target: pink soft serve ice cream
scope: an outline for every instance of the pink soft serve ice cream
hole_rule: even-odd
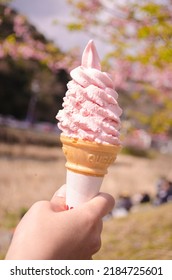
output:
[[[83,53],[81,65],[70,72],[72,79],[67,85],[68,89],[64,98],[63,109],[59,111],[56,117],[59,121],[58,126],[62,131],[64,136],[105,144],[120,145],[119,130],[121,125],[120,118],[122,111],[117,102],[118,95],[115,90],[113,81],[109,74],[101,71],[100,61],[93,41],[91,39],[88,43]]]

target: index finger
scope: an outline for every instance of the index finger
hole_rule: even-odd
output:
[[[89,207],[89,209],[95,217],[100,218],[102,218],[112,210],[115,204],[115,200],[114,199],[110,194],[104,193],[99,193],[98,195],[89,201],[84,204],[83,207],[87,207],[87,211]]]

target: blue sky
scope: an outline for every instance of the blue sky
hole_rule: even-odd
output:
[[[80,47],[81,51],[82,52],[89,39],[93,39],[95,38],[90,38],[88,34],[75,32],[70,32],[65,29],[62,25],[53,24],[53,21],[56,20],[60,22],[69,22],[71,18],[71,7],[67,4],[66,0],[14,0],[11,2],[11,6],[18,10],[21,13],[27,16],[30,22],[34,24],[37,28],[40,31],[49,39],[53,40],[62,50],[66,51],[72,48],[76,47]],[[104,53],[104,44],[98,40],[94,40],[98,50],[101,57]]]

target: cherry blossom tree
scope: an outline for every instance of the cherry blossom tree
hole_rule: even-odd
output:
[[[1,35],[0,40],[0,59],[10,56],[13,60],[23,59],[28,60],[32,59],[42,64],[47,66],[51,71],[56,72],[62,68],[69,68],[73,61],[73,57],[71,53],[71,55],[67,55],[60,50],[58,48],[55,44],[46,41],[43,37],[41,38],[38,37],[38,33],[35,32],[35,36],[33,36],[34,32],[34,27],[28,24],[26,17],[15,12],[8,6],[1,5],[0,7],[1,11],[0,24]],[[8,33],[6,29],[3,28],[6,23],[7,23],[12,26],[13,32]]]
[[[172,125],[172,0],[144,0],[140,1],[134,0],[89,0],[85,1],[73,0],[67,0],[73,8],[73,15],[76,20],[67,24],[68,29],[89,32],[91,37],[100,39],[111,47],[111,51],[107,53],[103,62],[105,67],[109,69],[114,77],[115,83],[119,91],[126,93],[132,99],[133,105],[132,109],[124,108],[124,114],[125,118],[131,118],[140,121],[138,125],[142,125],[154,132],[170,132]],[[139,105],[137,109],[136,104]]]
[[[0,4],[0,81],[1,85],[0,98],[0,113],[6,115],[12,115],[18,118],[22,119],[26,117],[29,122],[34,122],[35,119],[43,120],[55,121],[55,116],[57,108],[61,108],[62,99],[65,93],[66,89],[65,81],[59,79],[62,75],[62,78],[68,80],[68,75],[66,70],[70,68],[73,60],[73,56],[62,52],[53,42],[48,41],[42,34],[38,32],[34,26],[29,23],[25,17],[12,9],[7,5]],[[38,116],[35,118],[33,112]],[[47,110],[47,108],[51,108],[51,110]]]

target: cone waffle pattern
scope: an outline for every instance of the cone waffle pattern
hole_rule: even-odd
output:
[[[63,143],[63,151],[65,155],[67,161],[66,164],[66,168],[74,172],[92,176],[103,177],[106,173],[107,175],[107,169],[115,160],[121,148],[121,146],[119,145],[101,144],[94,142],[85,141],[80,139],[71,138],[67,137],[62,134],[60,138],[61,138],[61,142]]]

